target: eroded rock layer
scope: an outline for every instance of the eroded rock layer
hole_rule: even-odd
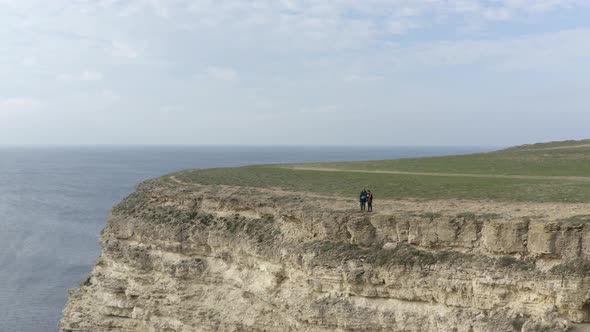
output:
[[[102,253],[91,275],[76,289],[71,291],[61,324],[62,331],[452,331],[460,332],[497,331],[549,331],[586,330],[590,317],[590,279],[588,273],[590,250],[590,225],[578,207],[570,206],[577,213],[566,218],[543,210],[541,205],[524,212],[519,208],[502,214],[462,211],[460,202],[447,203],[457,208],[432,211],[410,210],[402,204],[384,203],[380,211],[370,214],[357,212],[354,201],[293,193],[234,187],[209,187],[153,180],[141,185],[135,193],[113,209],[108,226],[101,235]]]

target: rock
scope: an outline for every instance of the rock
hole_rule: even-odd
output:
[[[477,216],[459,218],[454,215],[418,216],[399,209],[391,214],[352,215],[344,210],[317,209],[318,198],[292,200],[285,196],[273,197],[268,192],[222,187],[212,190],[205,186],[192,189],[145,185],[123,203],[114,208],[107,227],[101,234],[102,254],[87,281],[70,293],[60,326],[61,331],[352,331],[421,331],[493,332],[534,331],[537,327],[552,331],[565,331],[573,326],[570,321],[581,323],[589,318],[586,294],[590,294],[590,281],[574,271],[582,265],[568,265],[571,258],[587,259],[590,251],[585,239],[590,239],[586,224],[554,220],[532,221],[504,216],[502,220],[479,220]],[[550,266],[562,266],[559,273],[538,269],[548,257],[552,260]],[[268,201],[285,202],[269,206]]]
[[[384,244],[382,248],[384,250],[392,250],[396,248],[398,244],[396,243],[388,242]]]

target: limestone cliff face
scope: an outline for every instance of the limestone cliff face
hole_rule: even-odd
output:
[[[563,218],[549,212],[553,207],[534,206],[522,209],[515,206],[512,214],[504,205],[502,214],[462,212],[460,202],[448,203],[457,208],[439,205],[439,212],[408,208],[410,203],[395,202],[379,204],[380,212],[365,214],[357,212],[355,201],[282,192],[232,187],[210,187],[153,181],[141,185],[135,193],[113,209],[108,226],[101,235],[102,254],[90,276],[76,289],[71,291],[61,324],[61,331],[450,331],[463,332],[492,331],[590,331],[585,323],[590,322],[590,282],[587,259],[590,255],[590,225],[585,217]]]

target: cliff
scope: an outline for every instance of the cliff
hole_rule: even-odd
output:
[[[377,201],[375,213],[359,213],[356,200],[321,194],[230,185],[208,185],[184,182],[173,176],[141,184],[136,191],[112,210],[108,226],[101,234],[102,253],[92,272],[79,288],[71,291],[61,324],[61,331],[436,331],[474,332],[543,331],[590,331],[590,229],[590,207],[584,204],[503,202],[451,200],[407,200]]]

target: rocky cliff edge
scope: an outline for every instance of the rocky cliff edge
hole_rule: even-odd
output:
[[[187,184],[170,177],[166,180],[148,181],[112,210],[108,225],[101,235],[102,253],[92,272],[79,288],[70,291],[60,331],[450,331],[461,332],[590,331],[590,241],[590,207],[574,204],[473,202],[469,201],[376,201],[375,213],[359,213],[356,200],[268,189]]]

